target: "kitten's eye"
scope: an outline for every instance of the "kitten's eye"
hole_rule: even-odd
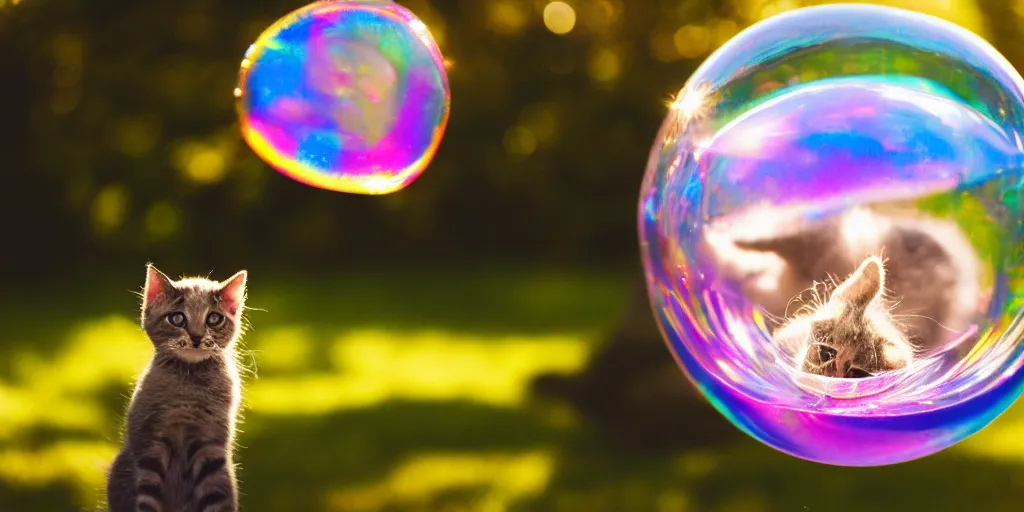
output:
[[[167,321],[172,325],[176,327],[184,327],[187,323],[187,318],[184,313],[180,312],[175,312],[167,315]]]
[[[832,361],[837,355],[837,351],[834,348],[818,344],[818,354],[820,361],[824,363]]]
[[[223,315],[215,312],[212,312],[208,314],[206,321],[207,325],[215,327],[223,323],[224,319]]]
[[[872,375],[864,370],[860,368],[856,367],[852,367],[848,369],[845,375],[846,378],[864,378],[869,377]]]

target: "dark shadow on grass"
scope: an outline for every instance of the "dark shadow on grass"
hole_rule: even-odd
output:
[[[5,482],[0,481],[0,510],[4,511],[47,512],[80,512],[79,508],[74,505],[75,501],[74,492],[71,486],[67,483],[57,482],[38,487],[20,487],[16,488],[8,487]]]
[[[791,512],[925,511],[959,511],[963,510],[1018,511],[1024,491],[1024,467],[1018,464],[976,459],[949,452],[898,465],[870,468],[851,468],[828,466],[800,460],[772,450],[751,439],[744,439],[730,449],[657,456],[627,457],[606,450],[600,446],[579,446],[563,458],[554,478],[543,496],[519,503],[514,509],[528,511],[567,510],[608,511],[631,510],[669,510]]]

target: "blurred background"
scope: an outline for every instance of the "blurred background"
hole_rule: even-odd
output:
[[[407,190],[381,197],[345,195],[304,186],[275,173],[246,147],[237,129],[232,93],[241,56],[263,28],[304,2],[293,0],[0,0],[0,440],[0,511],[94,510],[103,504],[104,471],[118,448],[121,421],[133,381],[153,350],[136,324],[146,261],[171,275],[202,274],[224,279],[240,268],[250,269],[251,332],[247,338],[246,408],[237,450],[244,511],[645,511],[1018,510],[1024,498],[1024,405],[1015,406],[985,431],[936,456],[888,468],[829,468],[785,456],[743,436],[693,393],[657,334],[641,292],[634,207],[649,148],[673,95],[708,54],[743,28],[770,15],[818,3],[785,0],[412,0],[399,2],[423,18],[451,63],[452,112],[447,134],[431,168]],[[934,14],[977,32],[1024,70],[1024,0],[892,0],[886,4]]]

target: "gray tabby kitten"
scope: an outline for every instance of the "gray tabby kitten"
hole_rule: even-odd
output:
[[[886,273],[882,259],[871,256],[848,278],[833,291],[827,301],[790,320],[772,335],[776,342],[797,351],[796,360],[801,362],[802,371],[830,377],[859,378],[867,377],[877,372],[900,369],[909,364],[914,355],[914,347],[908,340],[901,326],[889,313],[893,306],[886,298]]]
[[[981,288],[981,262],[963,231],[951,221],[914,214],[887,214],[863,206],[810,222],[788,212],[778,213],[766,208],[753,207],[749,216],[730,226],[712,226],[706,235],[707,249],[730,281],[738,281],[744,293],[777,319],[778,328],[829,310],[839,305],[855,303],[859,307],[844,309],[840,315],[854,322],[822,323],[815,331],[798,342],[791,331],[775,330],[774,339],[797,354],[806,354],[803,364],[821,374],[836,377],[863,377],[910,364],[907,349],[887,351],[885,356],[846,369],[833,363],[837,353],[851,342],[846,336],[855,330],[878,332],[872,325],[894,326],[883,329],[893,345],[909,344],[913,353],[938,348],[958,338],[985,311],[989,293]],[[848,292],[837,280],[847,276],[858,284],[857,289],[865,292],[849,300],[822,300],[821,287]],[[834,299],[840,299],[843,294],[828,293]],[[877,343],[861,347],[873,351]],[[865,315],[859,306],[870,306]],[[816,350],[804,351],[813,344]]]
[[[243,270],[222,283],[192,277],[175,282],[149,265],[142,306],[142,327],[156,348],[153,359],[139,380],[129,408],[123,449],[115,459],[108,477],[107,493],[109,509],[113,512],[211,512],[236,511],[238,507],[232,455],[233,437],[240,397],[240,382],[235,359],[235,343],[241,333],[247,274]]]

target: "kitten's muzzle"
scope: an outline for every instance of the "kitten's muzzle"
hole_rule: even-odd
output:
[[[199,348],[202,342],[202,335],[199,335],[189,334],[189,337],[191,341],[193,348]]]

